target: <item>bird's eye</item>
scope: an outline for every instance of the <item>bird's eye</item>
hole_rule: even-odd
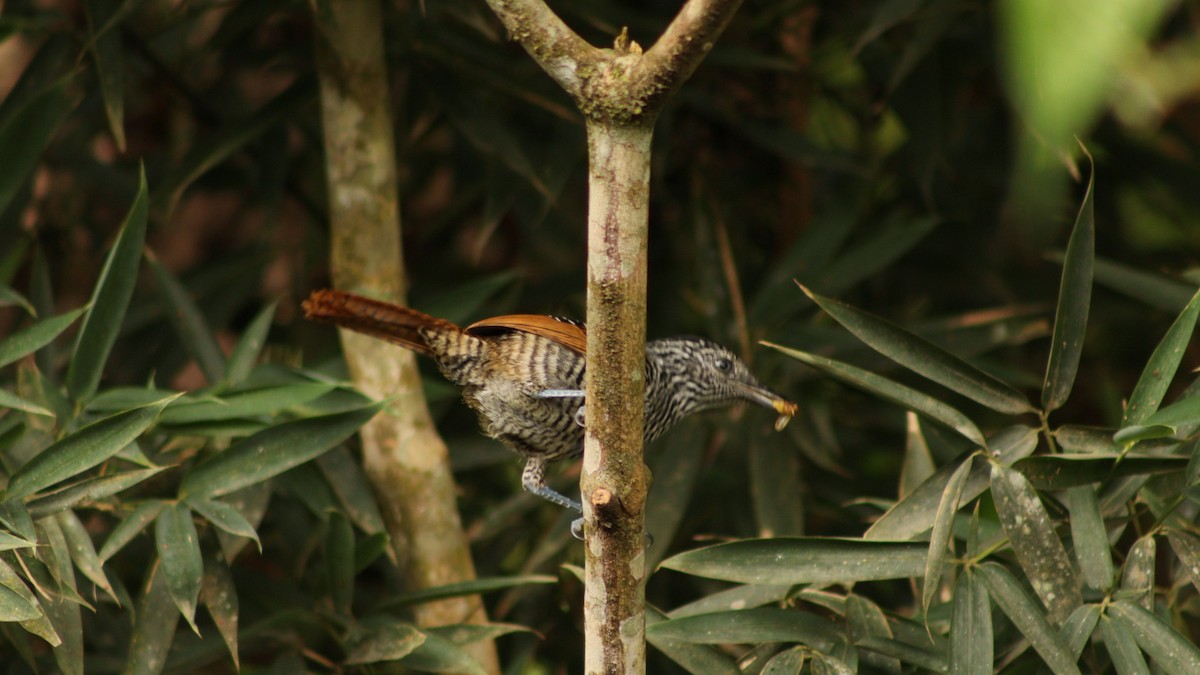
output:
[[[731,360],[727,358],[720,358],[714,363],[717,369],[723,372],[729,372],[732,368],[733,365]]]

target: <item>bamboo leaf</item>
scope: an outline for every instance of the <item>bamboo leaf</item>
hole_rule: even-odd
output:
[[[359,665],[398,660],[412,653],[427,640],[427,636],[412,625],[391,618],[381,619],[371,622],[365,622],[356,627],[348,638],[346,647],[347,655],[345,665]]]
[[[176,607],[199,636],[199,631],[195,623],[195,611],[204,571],[198,537],[192,517],[192,511],[186,503],[178,503],[162,509],[156,520],[155,538],[160,562],[159,570]]]
[[[1154,534],[1147,534],[1136,541],[1127,554],[1122,573],[1121,590],[1129,594],[1126,599],[1131,599],[1147,609],[1153,609],[1153,599],[1155,580],[1155,572],[1157,547]]]
[[[12,476],[5,494],[6,499],[20,498],[41,490],[49,486],[94,467],[117,453],[152,426],[163,408],[179,395],[175,395],[158,401],[150,405],[114,415],[83,428],[48,447],[25,464]]]
[[[958,467],[952,475],[942,496],[934,521],[925,568],[925,577],[922,598],[922,606],[927,612],[934,597],[937,593],[947,552],[951,544],[953,519],[960,506],[960,501],[974,458],[970,458]]]
[[[383,403],[375,403],[345,412],[288,422],[266,429],[235,443],[217,456],[197,466],[180,483],[179,498],[200,499],[223,495],[262,481],[308,461],[336,446],[354,433],[381,409]]]
[[[691,673],[711,673],[715,675],[738,675],[742,672],[732,658],[713,647],[669,638],[656,635],[649,627],[667,620],[666,616],[653,606],[647,605],[646,610],[647,642]],[[762,675],[767,675],[765,669]]]
[[[977,570],[990,596],[1052,670],[1058,675],[1076,675],[1080,673],[1075,658],[1054,627],[1050,624],[1037,602],[1008,570],[996,563],[989,562],[978,566]]]
[[[105,262],[95,286],[87,314],[78,335],[67,376],[68,389],[75,401],[83,401],[91,398],[97,390],[104,365],[116,340],[134,290],[144,243],[148,217],[146,173],[142,166],[139,173],[139,188],[117,238]]]
[[[118,600],[103,568],[103,564],[96,552],[90,536],[84,525],[73,511],[67,511],[57,513],[56,518],[69,549],[71,559],[83,575],[98,587],[103,590],[119,605]]]
[[[899,364],[947,388],[996,411],[1011,414],[1019,414],[1036,411],[1024,395],[1010,385],[982,371],[943,349],[918,336],[883,319],[846,304],[817,294],[802,285],[801,289],[829,315],[871,348]]]
[[[1123,629],[1113,620],[1106,616],[1101,616],[1099,622],[1099,629],[1104,641],[1105,646],[1119,675],[1150,675],[1150,670],[1144,659],[1135,639],[1129,631]]]
[[[163,574],[161,560],[151,568],[137,604],[127,663],[124,671],[125,675],[156,675],[163,671],[171,648],[180,614],[174,603]]]
[[[230,355],[225,369],[226,383],[231,384],[238,384],[247,378],[253,369],[266,342],[278,303],[273,302],[265,306],[254,318],[247,327]]]
[[[822,371],[840,380],[890,401],[949,427],[978,445],[986,447],[986,440],[976,425],[961,412],[937,399],[873,373],[839,361],[780,346],[769,342],[763,344]]]
[[[78,318],[88,308],[84,307],[39,321],[27,328],[11,335],[0,342],[0,367],[10,364],[23,357],[40,349],[51,342]]]
[[[238,646],[238,611],[239,605],[237,592],[229,566],[220,555],[209,555],[204,564],[204,574],[201,585],[201,599],[217,627],[234,663],[235,670],[240,669]]]
[[[302,406],[332,391],[337,385],[325,383],[301,383],[231,392],[218,397],[196,400],[181,400],[163,412],[161,423],[165,425],[177,425],[272,415],[281,411]]]
[[[1167,531],[1168,540],[1173,550],[1186,571],[1187,575],[1195,587],[1200,589],[1200,539],[1186,531],[1172,529]]]
[[[148,263],[156,279],[159,290],[167,306],[167,313],[183,344],[194,359],[210,385],[218,383],[224,378],[225,358],[206,319],[189,292],[175,276],[158,262],[155,257],[148,253]]]
[[[950,638],[950,671],[956,674],[969,675],[991,675],[993,665],[993,632],[990,600],[984,583],[973,570],[967,569],[957,579],[953,599]]]
[[[1108,614],[1121,629],[1131,634],[1142,649],[1153,659],[1155,664],[1171,675],[1190,675],[1200,672],[1200,649],[1159,617],[1139,605],[1123,600],[1119,600],[1108,606]]]
[[[354,533],[351,523],[341,514],[335,511],[329,514],[324,549],[326,577],[334,610],[345,617],[350,615],[354,592]]]
[[[34,619],[43,615],[43,610],[33,593],[19,576],[4,560],[0,560],[0,621],[26,621]]]
[[[845,636],[835,624],[815,614],[794,609],[759,608],[698,615],[664,621],[647,627],[647,636],[704,644],[783,642],[804,644],[824,652],[828,651],[845,640]]]
[[[559,580],[555,577],[548,575],[519,575],[521,576],[488,577],[441,585],[431,588],[405,592],[390,597],[379,605],[379,609],[388,610],[408,605],[431,602],[448,598],[475,595],[529,585],[554,584]]]
[[[139,505],[114,528],[99,551],[99,557],[101,561],[107,561],[118,552],[148,525],[155,520],[167,504],[161,500],[150,500]]]
[[[119,151],[125,152],[126,148],[124,125],[124,52],[121,35],[115,24],[125,7],[114,7],[114,0],[88,0],[86,7],[88,15],[90,51],[93,57],[110,130]]]
[[[1185,350],[1193,334],[1200,312],[1200,290],[1191,299],[1156,348],[1146,365],[1127,403],[1122,422],[1122,427],[1142,424],[1147,418],[1158,410],[1177,371]]]
[[[751,584],[820,584],[917,577],[924,573],[927,544],[915,542],[893,542],[827,538],[776,538],[743,540],[715,545],[679,554],[664,561],[662,567],[701,577]]]
[[[1068,502],[1070,513],[1070,523],[1076,558],[1086,583],[1097,590],[1108,590],[1114,581],[1114,569],[1110,553],[1107,533],[1099,507],[1096,491],[1091,485],[1072,488],[1068,491]]]
[[[55,416],[53,412],[28,400],[14,394],[5,389],[0,389],[0,408],[7,408],[45,417],[49,417],[53,418]]]
[[[1061,624],[1082,601],[1079,583],[1062,543],[1055,533],[1052,521],[1034,489],[1021,473],[998,464],[992,464],[991,490],[999,518],[1016,556],[1029,581],[1049,611],[1050,618],[1057,624]]]
[[[1188,458],[1173,456],[1144,456],[1109,454],[1075,455],[1042,455],[1021,459],[1013,464],[1013,468],[1022,474],[1035,488],[1043,490],[1060,490],[1106,482],[1121,477],[1181,472],[1186,469]]]
[[[189,499],[186,503],[197,513],[214,525],[227,533],[237,536],[252,539],[256,544],[260,553],[262,552],[262,545],[255,529],[237,509],[227,503],[213,499]]]
[[[28,504],[30,514],[37,518],[48,516],[70,509],[83,502],[93,502],[118,493],[138,484],[159,473],[168,467],[153,467],[153,468],[114,473],[87,479],[33,499]]]
[[[0,122],[0,148],[4,148],[5,170],[0,173],[0,212],[5,211],[29,175],[37,165],[45,148],[70,111],[72,105],[66,90],[71,80],[64,78],[43,89],[15,108],[8,110]]]
[[[1042,389],[1042,405],[1046,412],[1059,408],[1066,402],[1074,383],[1081,355],[1089,313],[1095,252],[1094,193],[1095,168],[1093,162],[1085,195],[1066,250],[1050,353]]]

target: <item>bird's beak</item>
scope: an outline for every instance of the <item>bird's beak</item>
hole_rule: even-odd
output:
[[[742,398],[752,402],[775,410],[780,416],[776,423],[776,430],[782,430],[798,410],[798,405],[784,398],[778,394],[760,385],[740,382],[736,382],[735,387]]]

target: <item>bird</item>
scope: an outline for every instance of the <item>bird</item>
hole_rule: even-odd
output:
[[[525,490],[559,506],[582,513],[581,504],[545,485],[546,466],[551,462],[583,453],[585,414],[586,327],[581,322],[553,316],[526,314],[497,316],[462,327],[414,309],[332,288],[314,291],[302,304],[306,318],[379,338],[432,358],[445,378],[462,387],[463,401],[477,413],[482,432],[512,449],[525,460],[521,483]],[[746,401],[770,408],[778,412],[777,431],[797,412],[797,405],[761,384],[734,352],[714,342],[695,336],[651,340],[646,344],[644,441],[648,445],[689,414]],[[582,521],[576,520],[571,532],[580,537]]]

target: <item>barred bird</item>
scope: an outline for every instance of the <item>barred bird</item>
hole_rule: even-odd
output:
[[[582,513],[581,504],[547,487],[544,478],[548,462],[581,454],[584,440],[584,388],[586,333],[582,323],[544,315],[506,315],[480,321],[463,328],[412,309],[336,290],[317,290],[302,304],[307,318],[373,336],[433,358],[445,378],[463,387],[463,399],[477,414],[483,432],[511,448],[526,460],[521,482],[525,490],[563,507]],[[683,337],[653,340],[646,344],[644,441],[649,444],[690,413],[747,401],[774,409],[780,416],[775,427],[781,430],[798,406],[760,384],[741,360],[728,349],[702,338]],[[571,529],[578,537],[580,520]]]

